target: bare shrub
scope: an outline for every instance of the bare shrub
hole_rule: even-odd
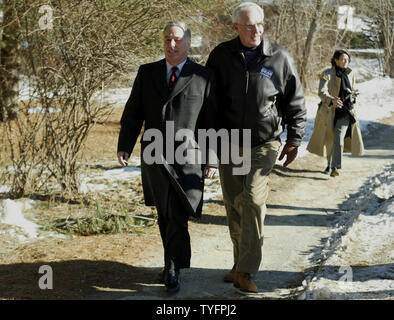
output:
[[[169,17],[162,13],[171,12],[171,7],[177,7],[177,1],[103,1],[53,0],[50,5],[53,10],[53,28],[43,30],[38,27],[40,2],[31,0],[26,2],[12,1],[15,27],[20,46],[17,52],[21,62],[21,72],[27,79],[32,89],[26,103],[18,109],[19,118],[6,124],[7,139],[13,166],[12,195],[21,197],[27,191],[38,191],[42,186],[42,179],[36,179],[44,177],[45,182],[53,178],[66,196],[71,197],[78,193],[81,156],[88,133],[95,124],[103,123],[111,112],[111,105],[94,102],[93,96],[98,91],[102,90],[123,74],[127,74],[148,58],[161,53],[161,47],[158,40],[164,22]],[[37,106],[35,113],[31,113],[31,103]]]

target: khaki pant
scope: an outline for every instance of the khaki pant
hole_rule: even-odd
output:
[[[245,175],[233,175],[232,168],[235,166],[231,164],[220,164],[219,169],[223,198],[226,210],[230,236],[233,243],[234,264],[236,265],[236,271],[241,272],[249,273],[253,275],[258,273],[262,258],[263,232],[263,224],[266,212],[266,202],[268,195],[268,176],[272,169],[275,163],[281,143],[278,141],[272,141],[251,149],[251,169],[249,173]]]

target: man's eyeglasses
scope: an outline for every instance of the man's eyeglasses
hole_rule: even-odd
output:
[[[247,25],[237,24],[244,27],[245,27],[246,30],[251,31],[255,29],[255,28],[257,29],[261,29],[265,26],[264,25],[263,23],[258,23],[256,24],[245,24]]]

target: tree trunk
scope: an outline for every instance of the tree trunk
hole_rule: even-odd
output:
[[[300,75],[300,52],[298,34],[297,21],[296,17],[297,13],[296,14],[295,0],[293,0],[292,3],[291,7],[292,17],[294,29],[293,28],[295,40],[296,55],[295,56],[297,68],[297,71]]]
[[[379,1],[380,9],[380,23],[379,23],[381,31],[382,37],[382,41],[384,49],[384,72],[390,77],[394,77],[393,55],[394,37],[394,32],[393,28],[394,24],[391,18],[393,13],[393,6],[391,1],[383,0]]]
[[[300,79],[304,89],[307,87],[307,70],[309,61],[313,47],[316,36],[318,31],[323,10],[325,6],[324,0],[317,0],[316,5],[314,11],[314,15],[311,21],[307,37],[304,48],[303,56],[302,60],[301,69]]]
[[[2,1],[4,5],[3,20],[2,26],[4,26],[1,38],[0,55],[0,121],[10,120],[16,118],[17,114],[18,98],[19,67],[18,58],[17,24],[13,22],[13,18],[11,0]]]

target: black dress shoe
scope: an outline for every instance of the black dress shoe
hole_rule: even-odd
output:
[[[161,282],[159,283],[164,283],[165,275],[165,269],[163,268],[157,275],[157,281]]]
[[[180,288],[179,277],[179,270],[177,270],[172,268],[170,269],[165,269],[164,274],[164,282],[166,289],[166,291],[170,293],[174,293],[178,292]]]

